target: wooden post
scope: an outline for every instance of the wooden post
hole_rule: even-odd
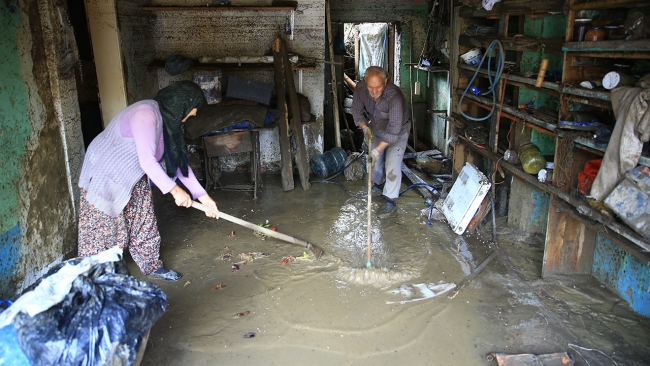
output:
[[[333,98],[333,103],[332,107],[333,109],[335,137],[335,146],[341,147],[340,127],[339,116],[338,85],[336,75],[336,66],[334,62],[334,57],[333,40],[331,24],[330,1],[326,0],[326,23],[328,36],[329,56],[331,63],[330,62],[331,74],[331,87]]]
[[[293,131],[294,140],[296,145],[296,162],[298,169],[302,186],[305,191],[310,189],[309,175],[310,171],[309,167],[304,139],[299,103],[293,73],[287,52],[286,46],[282,40],[280,40],[281,44],[280,49],[280,55],[283,59],[283,63],[285,66],[285,78],[291,111],[292,117],[290,123],[291,130]]]
[[[409,74],[410,96],[411,118],[412,126],[413,142],[413,146],[417,152],[418,145],[417,134],[416,118],[415,114],[413,97],[414,93],[413,88],[413,65],[412,67],[413,59],[413,51],[414,43],[413,38],[414,34],[413,29],[413,23],[411,20],[409,23],[409,43],[410,47],[409,52],[409,63],[412,63],[409,66]]]
[[[281,174],[283,190],[288,191],[294,189],[293,169],[292,162],[290,137],[289,136],[289,127],[288,112],[286,98],[286,69],[292,67],[289,65],[284,65],[284,59],[279,55],[283,46],[281,38],[277,38],[273,43],[274,67],[274,73],[277,96],[277,107],[280,112],[280,116],[278,117],[279,131],[280,148],[282,164],[282,170]]]

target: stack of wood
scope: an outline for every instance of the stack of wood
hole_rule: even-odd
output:
[[[282,38],[278,37],[273,43],[272,47],[274,60],[275,83],[277,95],[277,109],[282,113],[278,117],[282,166],[282,183],[284,192],[294,189],[293,168],[289,131],[293,132],[294,140],[296,147],[296,163],[299,173],[302,187],[305,191],[310,189],[309,174],[310,170],[307,158],[307,154],[304,140],[298,95],[296,91],[291,63],[290,62],[285,44]],[[289,107],[291,111],[291,118],[289,118]]]

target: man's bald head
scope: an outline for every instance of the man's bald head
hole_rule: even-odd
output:
[[[364,78],[366,81],[371,77],[380,77],[385,80],[388,78],[387,72],[382,68],[377,66],[371,66],[366,69]]]
[[[382,67],[372,66],[366,69],[364,80],[366,84],[367,89],[372,98],[376,101],[378,100],[387,84],[387,73]]]

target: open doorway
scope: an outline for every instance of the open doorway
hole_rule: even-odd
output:
[[[399,71],[399,57],[394,57],[400,53],[399,35],[395,30],[399,28],[393,23],[333,23],[332,28],[334,51],[334,60],[337,71],[337,80],[344,80],[337,85],[338,100],[341,105],[339,117],[341,121],[340,126],[341,145],[345,150],[352,151],[360,149],[363,142],[362,132],[355,127],[351,112],[352,98],[356,83],[362,80],[366,69],[371,66],[378,66],[383,68],[388,72],[389,80],[399,86],[400,80]],[[334,134],[326,124],[325,129],[326,140],[325,149],[333,147],[333,140],[326,138]],[[325,113],[326,120],[331,120],[332,109],[326,108]],[[329,67],[326,67],[326,80],[331,80],[329,74]],[[325,105],[330,105],[328,100]]]

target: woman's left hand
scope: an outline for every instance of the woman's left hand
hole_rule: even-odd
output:
[[[211,208],[215,210],[215,211],[219,211],[218,210],[217,206],[214,200],[207,194],[206,194],[198,198],[198,199],[202,204]],[[207,217],[214,218],[218,219],[219,218],[217,213],[209,212],[205,213]]]

